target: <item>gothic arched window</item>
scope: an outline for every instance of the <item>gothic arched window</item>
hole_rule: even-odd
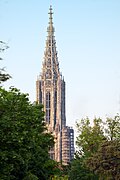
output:
[[[50,123],[50,106],[51,102],[50,97],[50,92],[47,92],[46,95],[46,122],[49,123]]]

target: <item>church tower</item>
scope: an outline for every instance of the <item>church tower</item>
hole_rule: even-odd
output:
[[[45,115],[45,119],[47,126],[49,132],[52,132],[55,138],[55,146],[50,151],[50,157],[55,160],[59,162],[61,161],[65,164],[69,163],[72,158],[73,158],[74,152],[74,130],[71,128],[66,126],[66,121],[65,100],[65,82],[63,77],[60,71],[59,64],[56,47],[56,43],[55,36],[54,37],[55,30],[53,25],[53,21],[52,14],[53,16],[52,8],[50,5],[49,14],[49,22],[47,30],[48,35],[47,36],[46,45],[44,53],[44,60],[42,66],[42,71],[38,78],[36,82],[36,94],[37,102],[43,104],[44,106]]]

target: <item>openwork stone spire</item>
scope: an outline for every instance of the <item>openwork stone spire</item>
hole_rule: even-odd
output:
[[[56,43],[54,33],[55,31],[53,25],[53,16],[52,8],[50,5],[49,14],[49,22],[47,30],[47,37],[45,49],[44,53],[44,57],[41,75],[38,78],[36,84],[36,94],[37,102],[42,104],[44,105],[45,119],[46,124],[48,128],[48,131],[52,133],[54,135],[55,139],[55,144],[53,148],[51,148],[49,153],[51,158],[59,162],[63,161],[64,165],[65,164],[69,163],[74,156],[74,130],[67,126],[66,125],[66,121],[65,94],[65,83],[64,79],[61,74],[59,69],[59,65],[56,47]]]
[[[59,67],[58,59],[57,55],[56,44],[54,33],[53,21],[51,20],[53,20],[52,15],[53,15],[52,8],[50,5],[49,14],[48,12],[49,16],[49,25],[47,29],[48,34],[47,37],[45,50],[44,55],[44,59],[42,72],[42,76],[44,76],[44,79],[49,79],[55,82],[56,79],[60,76]],[[46,78],[48,77],[49,77],[51,78]]]

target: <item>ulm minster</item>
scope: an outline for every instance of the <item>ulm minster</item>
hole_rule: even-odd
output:
[[[40,75],[37,80],[36,84],[37,102],[38,102],[44,105],[45,116],[45,120],[47,124],[48,130],[50,132],[52,132],[55,138],[55,146],[50,151],[50,157],[55,160],[59,162],[64,162],[62,163],[67,164],[73,159],[74,155],[74,130],[66,125],[66,117],[65,96],[65,82],[63,77],[60,71],[59,64],[56,47],[56,43],[54,34],[55,30],[53,26],[52,14],[52,8],[50,5],[49,14],[49,24],[47,30],[48,35],[47,37],[45,50],[44,55],[44,59],[43,64],[42,71]]]

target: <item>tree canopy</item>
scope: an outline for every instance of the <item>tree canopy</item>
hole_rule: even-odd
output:
[[[53,146],[54,141],[52,135],[48,133],[45,125],[44,118],[43,106],[34,103],[30,103],[29,99],[27,94],[21,93],[17,88],[12,88],[8,91],[0,87],[0,175],[1,179],[15,179],[22,179],[26,177],[33,176],[39,179],[47,179],[51,174],[55,172],[55,161],[50,160],[48,151],[51,146]]]
[[[76,143],[80,149],[81,153],[86,156],[90,156],[91,154],[96,152],[100,144],[105,138],[102,125],[102,121],[99,117],[98,120],[96,117],[93,121],[93,126],[91,126],[90,121],[90,119],[88,118],[84,119],[83,119],[76,123],[77,128],[79,135],[78,135]]]
[[[76,123],[78,132],[77,142],[76,142],[79,148],[78,152],[76,152],[76,154],[75,158],[71,164],[71,168],[69,174],[70,174],[70,178],[71,180],[80,179],[89,179],[94,180],[92,179],[98,180],[96,179],[103,180],[116,180],[120,179],[120,117],[118,114],[113,118],[108,118],[104,121],[100,118],[96,118],[94,119],[92,124],[90,123],[90,119],[88,118],[83,119]]]
[[[119,180],[120,178],[120,142],[117,140],[113,140],[111,141],[107,141],[103,142],[101,146],[99,147],[97,152],[87,159],[86,164],[87,167],[96,174],[98,174],[100,180],[110,180],[108,179],[115,180]]]

